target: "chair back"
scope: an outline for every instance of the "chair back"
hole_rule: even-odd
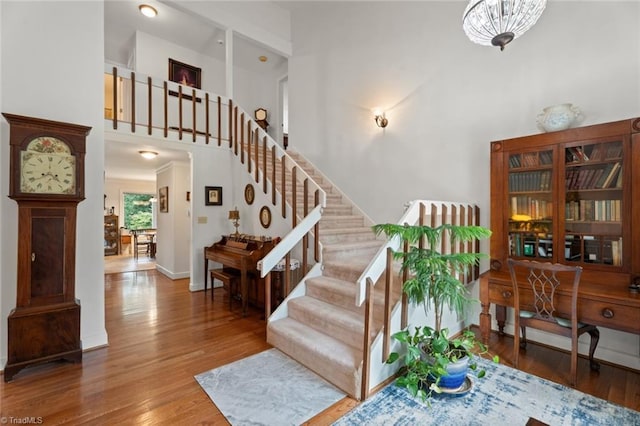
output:
[[[534,317],[540,320],[555,322],[556,302],[556,291],[561,283],[561,278],[566,282],[571,283],[571,316],[572,326],[577,325],[577,302],[578,290],[583,267],[533,261],[508,259],[508,263],[513,287],[515,315],[520,315],[520,282],[526,282],[531,290],[533,295]]]

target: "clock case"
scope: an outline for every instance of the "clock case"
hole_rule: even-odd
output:
[[[10,125],[10,184],[9,197],[18,202],[17,302],[8,319],[8,360],[4,370],[4,382],[11,381],[19,371],[28,366],[61,359],[80,363],[82,359],[82,347],[80,339],[80,303],[75,297],[76,212],[78,203],[84,199],[84,169],[85,141],[91,127],[3,113]],[[74,194],[42,194],[22,193],[20,189],[20,175],[21,153],[33,139],[40,137],[54,137],[68,144],[72,154],[76,157],[76,189]]]

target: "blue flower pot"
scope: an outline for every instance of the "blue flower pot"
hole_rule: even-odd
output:
[[[453,390],[457,389],[461,387],[465,381],[468,372],[469,366],[469,358],[465,356],[465,357],[461,359],[456,362],[448,364],[447,369],[448,374],[440,378],[439,386],[443,389],[449,390]]]

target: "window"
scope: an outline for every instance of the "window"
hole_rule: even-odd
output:
[[[123,197],[124,213],[124,227],[128,229],[151,229],[155,228],[155,201],[154,194],[124,193]]]

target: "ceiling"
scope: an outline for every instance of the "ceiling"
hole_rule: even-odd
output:
[[[124,65],[128,63],[136,31],[141,31],[221,61],[225,61],[225,30],[202,18],[182,12],[156,0],[132,1],[109,0],[104,2],[105,61]],[[105,143],[105,178],[117,179],[155,181],[157,169],[169,161],[189,162],[188,155],[185,151],[148,147],[160,154],[153,160],[145,160],[138,153],[142,146],[125,142],[120,142],[107,139]],[[277,69],[286,59],[256,42],[235,35],[233,42],[234,65],[253,71],[264,71],[265,66]],[[139,12],[138,7],[141,3],[149,4],[158,10],[158,16],[152,19],[146,18]],[[261,55],[268,56],[268,61],[264,63],[258,60]]]

